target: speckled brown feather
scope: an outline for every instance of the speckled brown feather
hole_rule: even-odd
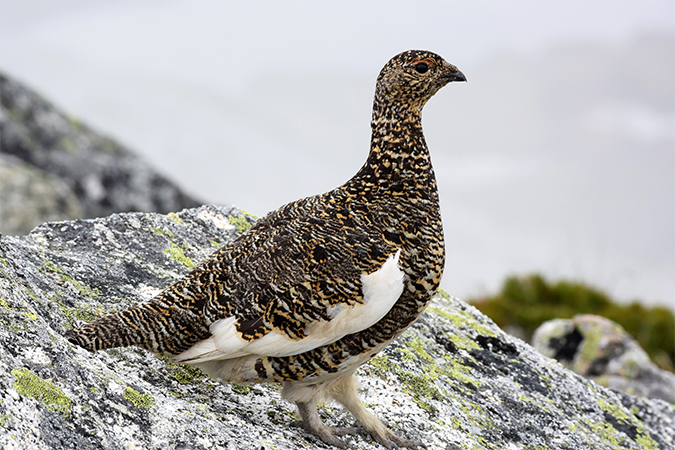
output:
[[[260,357],[254,362],[255,374],[244,381],[284,381],[305,379],[337,371],[350,357],[371,352],[398,335],[418,317],[438,287],[444,264],[444,242],[436,183],[421,125],[421,110],[428,99],[449,81],[464,81],[462,73],[431,52],[407,51],[390,60],[378,76],[373,112],[371,149],[367,162],[351,180],[332,191],[288,204],[262,218],[244,234],[224,246],[182,279],[148,303],[102,318],[66,334],[71,341],[89,350],[134,345],[159,353],[179,354],[210,335],[209,326],[218,320],[235,315],[238,337],[250,342],[274,331],[295,340],[305,338],[307,325],[318,320],[330,320],[327,309],[336,305],[352,306],[363,303],[361,275],[374,272],[398,249],[402,250],[399,264],[406,276],[404,291],[394,306],[384,318],[368,329],[346,336],[331,344],[289,357]],[[425,73],[418,73],[414,65],[420,61],[427,63]]]

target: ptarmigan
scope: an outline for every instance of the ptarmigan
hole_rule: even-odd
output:
[[[406,51],[389,60],[378,76],[373,108],[371,148],[367,161],[353,178],[330,192],[298,200],[268,214],[242,235],[221,248],[178,282],[149,302],[102,318],[66,333],[68,340],[91,351],[122,346],[139,346],[156,353],[173,355],[175,361],[196,365],[212,376],[230,382],[283,382],[282,396],[296,403],[305,429],[333,446],[346,446],[336,435],[356,432],[357,428],[329,428],[320,421],[316,403],[330,397],[344,405],[375,440],[390,449],[396,446],[413,448],[423,444],[396,436],[362,404],[357,394],[355,371],[400,334],[420,315],[438,288],[444,265],[444,241],[436,182],[421,124],[422,107],[437,91],[451,81],[467,81],[461,72],[436,54],[424,51]]]

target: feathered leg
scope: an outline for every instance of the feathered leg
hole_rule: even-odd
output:
[[[340,403],[351,412],[358,422],[371,436],[376,441],[388,449],[394,449],[399,447],[412,448],[426,447],[422,442],[405,439],[396,435],[387,428],[373,413],[368,410],[358,397],[358,391],[359,383],[355,375],[337,381],[330,386],[328,393],[331,397]]]
[[[346,444],[334,435],[350,434],[353,433],[352,429],[339,428],[334,428],[328,427],[322,423],[316,407],[317,403],[315,399],[305,402],[296,402],[302,420],[298,425],[302,426],[307,432],[316,436],[326,443],[341,448],[347,448]],[[353,429],[355,431],[358,429]]]

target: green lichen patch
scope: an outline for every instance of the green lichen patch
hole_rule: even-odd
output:
[[[38,318],[37,314],[32,313],[28,311],[25,307],[20,308],[20,309],[10,306],[5,297],[1,297],[3,298],[0,298],[0,308],[6,309],[14,311],[18,311],[22,313],[29,319],[34,320]]]
[[[251,226],[251,224],[244,218],[237,217],[230,215],[228,219],[232,225],[234,225],[237,231],[237,232],[242,233],[248,230]]]
[[[63,305],[59,304],[59,307],[66,317],[71,325],[77,321],[90,322],[95,320],[99,317],[95,313],[83,308],[69,308]]]
[[[148,394],[142,394],[130,387],[128,385],[122,395],[128,401],[138,408],[149,409],[156,406],[155,400]]]
[[[637,434],[636,440],[646,449],[655,449],[659,448],[658,443],[653,440],[645,430],[643,424],[632,412],[628,412],[616,404],[599,400],[598,403],[602,409],[606,414],[606,418],[609,423],[620,429],[627,429]]]
[[[626,438],[619,434],[617,430],[610,424],[604,423],[595,423],[586,418],[582,418],[581,421],[592,433],[600,438],[613,447],[618,448],[624,444],[626,440]]]
[[[251,391],[251,387],[250,386],[245,384],[231,383],[231,387],[233,391],[239,394],[245,395],[249,393]]]
[[[174,222],[180,225],[183,225],[184,223],[183,221],[177,213],[173,212],[169,212],[167,215],[168,218]]]
[[[157,357],[166,364],[170,372],[169,377],[184,385],[193,383],[194,382],[199,382],[206,376],[199,368],[185,364],[179,364],[172,362],[170,358],[165,356]]]
[[[450,294],[446,291],[444,289],[438,288],[437,287],[436,296],[445,300],[450,300],[451,298]]]
[[[425,399],[442,400],[444,397],[428,377],[402,371],[398,374],[404,387],[404,391],[406,391],[413,395],[413,401],[421,408],[428,411],[436,411],[435,407],[423,400]]]
[[[59,278],[57,282],[59,284],[69,283],[79,291],[83,296],[91,298],[97,297],[101,295],[100,289],[94,288],[90,288],[82,284],[76,280],[66,274],[64,270],[58,267],[54,263],[47,261],[43,267],[48,270],[57,274]]]
[[[388,372],[393,371],[400,369],[398,365],[390,361],[387,356],[374,356],[369,360],[369,364],[374,374],[380,378],[384,380],[388,380]]]
[[[150,230],[154,233],[158,235],[166,237],[172,240],[175,236],[173,232],[172,232],[167,228],[160,229],[160,228],[151,227]]]
[[[51,382],[43,379],[29,369],[16,369],[11,372],[16,378],[13,386],[20,395],[33,398],[37,400],[45,406],[49,411],[56,411],[65,416],[69,415],[71,411],[71,400],[60,388]]]
[[[62,301],[60,293],[59,292],[47,296],[56,303],[61,311],[64,315],[68,323],[64,324],[65,328],[69,329],[81,322],[90,322],[95,320],[105,313],[107,312],[101,308],[94,308],[90,306],[82,307],[67,307]]]
[[[431,306],[427,308],[429,311],[439,315],[449,320],[452,324],[458,328],[466,328],[474,330],[477,334],[485,336],[494,337],[498,335],[494,331],[480,324],[470,315],[462,311],[451,312],[435,307]]]
[[[450,378],[457,380],[464,384],[470,384],[477,388],[483,384],[481,382],[466,375],[471,371],[470,367],[465,366],[460,363],[453,358],[446,355],[444,358],[446,362],[442,367],[446,375]]]
[[[639,444],[646,450],[656,450],[660,448],[657,442],[652,439],[651,436],[642,430],[638,434],[636,441]]]
[[[434,358],[426,351],[424,343],[418,338],[414,338],[405,343],[409,348],[415,352],[415,354],[427,362],[434,363]]]
[[[257,217],[241,210],[242,217],[238,217],[233,215],[229,215],[228,219],[231,224],[235,226],[236,231],[239,233],[243,233],[253,226],[251,222],[257,220]]]
[[[195,267],[195,265],[191,258],[185,255],[184,250],[179,246],[174,243],[170,243],[170,247],[166,248],[163,253],[168,255],[170,259],[175,261],[185,266],[186,268],[191,269]]]

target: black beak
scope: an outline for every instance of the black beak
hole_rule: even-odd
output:
[[[457,70],[456,72],[450,72],[441,76],[441,78],[447,79],[451,82],[466,82],[467,80],[465,76],[461,71]]]

